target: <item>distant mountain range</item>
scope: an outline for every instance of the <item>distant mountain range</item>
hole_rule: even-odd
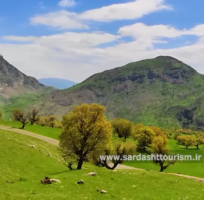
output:
[[[57,89],[66,89],[71,87],[75,85],[76,85],[76,83],[65,79],[53,78],[44,78],[37,80],[44,85],[56,88]]]

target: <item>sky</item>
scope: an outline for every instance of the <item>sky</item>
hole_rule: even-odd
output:
[[[92,0],[0,0],[0,53],[7,61],[26,74],[38,78],[44,78],[48,77],[63,78],[80,83],[93,74],[124,65],[128,63],[156,57],[161,55],[174,57],[191,66],[199,72],[204,74],[204,0]]]

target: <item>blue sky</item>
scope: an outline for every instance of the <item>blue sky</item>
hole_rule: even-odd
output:
[[[39,78],[50,77],[64,78],[79,82],[84,80],[92,74],[116,67],[131,62],[163,55],[173,56],[192,66],[201,73],[204,73],[204,55],[204,11],[204,0],[131,0],[99,0],[95,1],[91,0],[44,0],[40,1],[34,0],[0,0],[0,53],[12,64],[25,73]]]

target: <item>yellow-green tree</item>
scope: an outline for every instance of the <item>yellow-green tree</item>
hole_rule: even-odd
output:
[[[204,144],[204,137],[202,133],[196,132],[195,135],[196,133],[195,144],[196,148],[199,149],[199,146],[203,144]]]
[[[43,116],[41,117],[40,118],[38,122],[37,122],[39,126],[40,124],[42,127],[48,125],[48,117],[47,116]]]
[[[150,129],[154,131],[155,135],[156,136],[160,136],[164,138],[165,141],[167,139],[167,135],[169,135],[161,129],[155,126],[151,126]]]
[[[95,160],[95,164],[98,165],[100,165],[106,167],[107,169],[114,170],[118,165],[119,164],[123,162],[123,160],[127,160],[127,155],[134,155],[136,147],[135,143],[131,142],[122,142],[120,141],[116,143],[111,145],[111,146],[102,153],[100,154],[103,156],[99,157],[94,157],[98,160]],[[111,164],[113,166],[110,166],[110,162]]]
[[[76,106],[70,114],[63,116],[62,125],[62,132],[60,136],[60,147],[62,154],[65,159],[76,157],[78,161],[77,169],[81,169],[84,161],[88,159],[89,155],[94,153],[98,154],[107,148],[111,140],[112,132],[111,124],[107,121],[104,114],[105,112],[105,108],[97,104],[88,105],[86,104],[79,105],[81,106]]]
[[[0,119],[1,119],[3,115],[1,110],[0,112]]]
[[[167,138],[164,137],[160,135],[161,136],[158,136],[154,137],[152,144],[152,146],[151,144],[154,153],[153,155],[155,156],[153,161],[155,162],[153,163],[159,164],[160,168],[160,172],[162,172],[166,169],[171,165],[175,164],[176,160],[171,160],[173,159],[167,160],[163,158],[165,157],[159,157],[162,156],[166,156],[168,155],[167,142]]]
[[[55,125],[57,119],[55,115],[51,115],[49,116],[48,117],[48,121],[47,122],[48,126],[52,127],[53,129]]]
[[[62,128],[62,123],[61,122],[56,120],[54,126],[54,127],[58,128]]]
[[[146,126],[143,126],[138,128],[136,127],[133,135],[134,139],[138,141],[139,146],[144,150],[146,150],[146,147],[151,147],[152,142],[154,138],[156,135],[156,133],[150,128]]]
[[[22,123],[22,127],[20,128],[24,129],[25,125],[29,122],[28,114],[27,116],[22,110],[18,109],[14,109],[13,112],[13,116],[14,120],[18,121]]]
[[[178,144],[179,144],[186,147],[187,150],[190,146],[195,146],[196,145],[196,141],[194,137],[190,135],[185,135],[187,136],[178,136],[177,138]]]
[[[118,135],[119,138],[124,138],[124,141],[126,141],[126,139],[132,135],[133,131],[133,126],[132,122],[129,121],[124,119],[116,119],[112,121],[113,133]]]

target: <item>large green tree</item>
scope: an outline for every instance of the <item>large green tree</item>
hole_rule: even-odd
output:
[[[111,124],[107,121],[104,114],[105,112],[105,108],[97,104],[87,105],[88,104],[84,104],[75,107],[72,112],[67,115],[63,116],[62,125],[62,132],[60,136],[60,148],[62,152],[63,158],[67,159],[75,157],[78,161],[77,169],[81,169],[84,161],[88,159],[91,154],[98,154],[107,148],[111,140],[112,132]]]

